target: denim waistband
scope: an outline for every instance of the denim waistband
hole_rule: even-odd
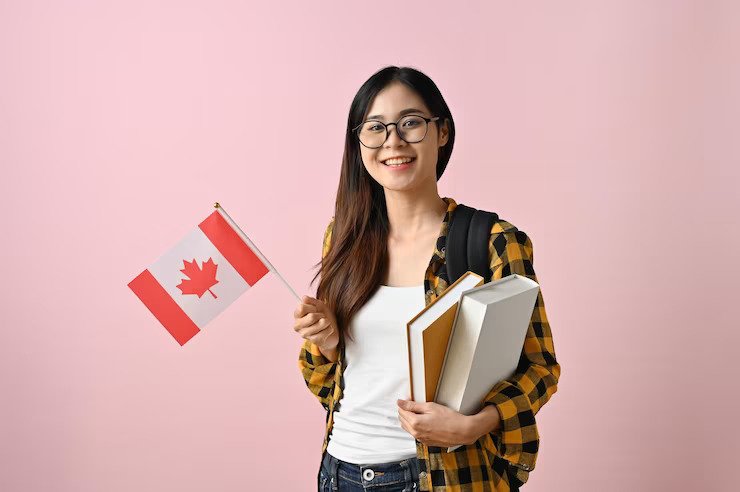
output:
[[[408,491],[417,491],[419,486],[419,461],[417,457],[410,458],[398,461],[381,463],[354,464],[339,459],[333,456],[326,450],[321,464],[330,484],[329,490],[336,491],[340,480],[344,482],[348,482],[359,490],[368,490],[394,484],[405,484]]]

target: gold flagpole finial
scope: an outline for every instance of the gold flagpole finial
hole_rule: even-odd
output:
[[[218,202],[215,202],[214,205],[215,208],[219,208],[220,206]]]

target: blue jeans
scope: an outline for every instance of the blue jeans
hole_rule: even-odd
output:
[[[363,492],[367,491],[388,492],[416,492],[420,489],[419,480],[419,461],[417,457],[394,462],[371,464],[354,464],[339,460],[325,451],[319,473],[318,492]]]

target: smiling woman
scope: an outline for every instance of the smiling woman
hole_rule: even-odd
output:
[[[440,114],[433,114],[428,105],[417,91],[400,81],[394,80],[386,85],[375,97],[368,111],[372,113],[353,129],[360,144],[361,158],[365,168],[375,182],[390,192],[391,199],[401,199],[406,203],[422,195],[428,199],[436,193],[437,167],[440,156],[440,148],[448,143],[452,118],[446,105],[438,104],[445,109],[436,110],[445,116],[440,122]]]
[[[299,366],[307,386],[327,411],[326,428],[318,477],[320,490],[434,491],[517,490],[534,466],[539,439],[533,416],[555,391],[560,372],[540,294],[533,313],[517,374],[493,387],[476,415],[466,416],[434,402],[410,402],[405,323],[442,293],[449,284],[445,255],[448,224],[457,204],[452,198],[439,196],[437,184],[449,161],[455,138],[455,125],[449,109],[435,83],[413,67],[386,67],[369,78],[360,88],[351,104],[334,215],[325,230],[320,268],[312,282],[321,277],[315,298],[306,295],[294,313],[296,330],[305,339],[299,354]],[[492,226],[488,250],[492,280],[515,273],[537,280],[532,265],[532,245],[528,236],[506,221],[498,218]],[[462,445],[449,454],[445,448]]]

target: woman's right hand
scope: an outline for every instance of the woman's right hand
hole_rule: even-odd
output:
[[[326,353],[336,349],[339,341],[339,334],[337,328],[336,316],[330,308],[321,300],[306,295],[305,294],[294,313],[295,322],[294,329],[305,339],[309,340],[317,345],[322,352]]]

